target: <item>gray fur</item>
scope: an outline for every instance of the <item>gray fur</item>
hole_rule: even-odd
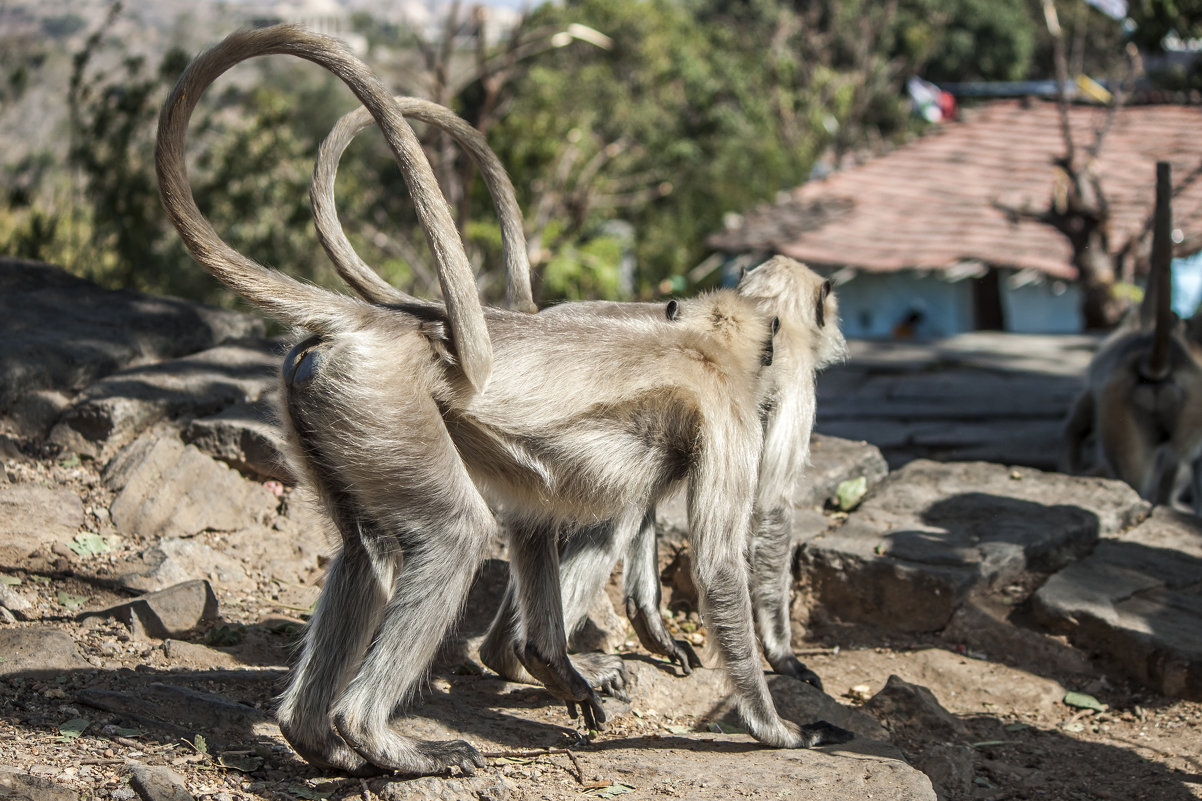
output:
[[[514,523],[515,651],[562,699],[600,713],[591,690],[561,654],[564,650],[555,539],[606,519],[636,520],[665,494],[685,482],[703,610],[754,737],[773,746],[804,747],[846,735],[825,723],[800,728],[781,719],[772,703],[754,648],[746,551],[761,464],[761,357],[771,337],[771,322],[754,303],[729,291],[683,302],[676,321],[607,314],[535,315],[480,307],[464,255],[428,165],[393,98],[336,40],[282,26],[234,34],[192,63],[169,98],[161,116],[157,157],[164,205],[196,261],[241,295],[286,323],[314,334],[284,362],[284,420],[293,466],[323,503],[342,540],[278,709],[281,730],[301,755],[317,765],[361,774],[384,769],[411,775],[473,769],[484,761],[466,741],[430,742],[407,737],[393,726],[393,716],[412,697],[460,606],[495,525],[488,501],[502,505]],[[221,240],[193,203],[183,164],[187,121],[201,93],[220,73],[244,59],[274,53],[293,54],[325,66],[348,83],[381,126],[410,181],[444,286],[445,312],[435,304],[374,305],[295,282],[240,255]]]

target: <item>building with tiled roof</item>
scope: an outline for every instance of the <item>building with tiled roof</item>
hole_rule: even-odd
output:
[[[1058,110],[1052,102],[1001,101],[964,111],[959,122],[949,123],[885,155],[807,183],[766,206],[739,217],[708,241],[715,250],[732,257],[784,253],[837,276],[844,329],[852,336],[887,336],[896,330],[937,337],[980,328],[1049,333],[1080,330],[1079,300],[1067,237],[1032,217],[1050,207],[1055,189],[1054,159],[1064,153]],[[1155,161],[1171,161],[1175,185],[1202,168],[1202,107],[1166,106],[1123,107],[1115,116],[1096,165],[1111,211],[1111,247],[1117,252],[1142,231],[1154,202]],[[1202,250],[1202,177],[1187,184],[1174,199],[1175,256],[1188,256]],[[1109,111],[1100,107],[1073,106],[1069,112],[1076,148],[1088,147]]]

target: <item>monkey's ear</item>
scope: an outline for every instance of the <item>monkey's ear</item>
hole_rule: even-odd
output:
[[[771,332],[773,337],[775,337],[779,331],[780,327],[780,321],[779,317],[773,317],[771,324]]]
[[[831,279],[827,279],[823,282],[818,295],[816,309],[816,320],[819,328],[825,327],[825,302],[832,290],[833,285]]]
[[[666,318],[670,321],[675,321],[679,314],[679,305],[677,300],[673,299],[667,303],[666,310]]]

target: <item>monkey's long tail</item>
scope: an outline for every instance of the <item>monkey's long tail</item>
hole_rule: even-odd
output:
[[[1176,320],[1172,310],[1172,277],[1171,270],[1172,250],[1171,171],[1169,162],[1158,162],[1156,166],[1156,198],[1150,268],[1148,301],[1154,303],[1153,311],[1155,320],[1152,348],[1140,369],[1144,379],[1159,381],[1167,377],[1169,372],[1169,343]]]
[[[501,231],[502,251],[507,283],[506,292],[508,306],[512,309],[534,313],[537,309],[532,298],[530,267],[521,211],[513,185],[503,166],[481,133],[445,106],[414,97],[396,96],[395,100],[405,116],[435,126],[451,135],[476,164],[492,196]],[[342,117],[322,143],[315,164],[310,194],[318,236],[340,275],[361,296],[375,303],[412,302],[413,298],[385,281],[360,258],[347,238],[338,218],[334,194],[335,179],[340,157],[357,134],[374,123],[369,111],[362,106]]]
[[[185,159],[187,125],[202,92],[219,76],[239,62],[258,56],[277,54],[292,55],[316,63],[341,78],[376,119],[404,173],[437,266],[459,362],[469,382],[479,391],[485,386],[492,368],[492,349],[470,266],[444,199],[416,137],[392,97],[377,77],[336,39],[286,25],[234,33],[195,59],[181,76],[161,111],[155,160],[163,202],[169,216],[195,259],[239,294],[281,321],[316,332],[335,331],[345,319],[346,306],[337,295],[298,281],[249,259],[225,243],[196,206],[188,180]]]

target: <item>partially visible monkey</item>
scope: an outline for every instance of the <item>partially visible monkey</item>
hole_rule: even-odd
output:
[[[789,323],[776,338],[776,366],[766,372],[765,449],[756,508],[756,532],[749,550],[756,624],[766,657],[774,670],[821,687],[820,679],[794,656],[791,645],[789,598],[794,540],[792,495],[808,461],[809,441],[814,419],[815,371],[845,356],[845,345],[837,323],[837,306],[829,284],[795,261],[779,256],[747,274],[737,287],[740,294],[754,299],[764,312]],[[613,543],[630,540],[623,567],[627,614],[644,647],[679,664],[685,673],[701,663],[689,644],[670,635],[659,613],[660,596],[653,508],[638,518],[594,524],[579,532],[563,555],[562,571],[566,621],[570,632],[583,623],[592,601],[621,555]],[[357,292],[373,302],[388,303],[409,297],[384,281],[358,257],[346,238],[335,209],[334,182],[339,158],[356,134],[375,122],[362,107],[342,117],[321,145],[310,193],[318,229],[338,272]],[[480,168],[498,211],[511,289],[529,291],[529,262],[512,256],[526,251],[520,211],[509,177],[481,134],[447,108],[426,101],[397,97],[407,115],[450,132]],[[530,680],[511,650],[512,597],[510,592],[480,652],[487,666],[513,681]],[[574,663],[593,685],[621,695],[624,682],[619,661],[599,655],[576,655]],[[602,313],[654,317],[664,312],[661,304],[591,302],[559,304],[540,314]],[[614,526],[634,530],[615,535]]]
[[[764,352],[772,341],[771,321],[753,304],[728,291],[712,302],[709,332],[666,319],[644,320],[586,314],[547,316],[481,308],[459,238],[419,144],[389,92],[338,40],[288,26],[234,33],[189,64],[160,113],[156,164],[164,207],[194,258],[223,283],[280,321],[311,334],[286,357],[282,374],[285,429],[297,471],[320,497],[342,536],[277,713],[282,731],[299,754],[316,765],[362,774],[382,769],[417,775],[482,766],[480,753],[464,741],[430,742],[404,736],[390,720],[413,694],[461,605],[495,522],[484,494],[503,503],[509,521],[519,624],[515,648],[526,668],[591,723],[604,716],[594,692],[566,660],[556,538],[586,523],[620,514],[638,515],[680,484],[685,483],[702,609],[752,736],[769,745],[798,748],[846,740],[851,734],[823,721],[800,727],[777,714],[758,663],[744,551],[750,532],[763,439],[759,409]],[[184,162],[188,121],[205,87],[240,60],[285,53],[314,62],[340,76],[376,118],[408,181],[443,284],[446,309],[433,304],[376,305],[299,282],[239,254],[222,240],[194,203]]]
[[[1202,515],[1202,478],[1195,466],[1202,455],[1202,367],[1196,359],[1193,344],[1171,308],[1171,257],[1168,164],[1157,164],[1157,202],[1152,263],[1146,295],[1138,311],[1104,341],[1088,367],[1083,390],[1067,416],[1064,428],[1064,465],[1069,472],[1081,472],[1089,467],[1086,453],[1093,449],[1095,465],[1103,475],[1120,479],[1136,489],[1144,499],[1157,504],[1173,505],[1190,486],[1194,512]]]

